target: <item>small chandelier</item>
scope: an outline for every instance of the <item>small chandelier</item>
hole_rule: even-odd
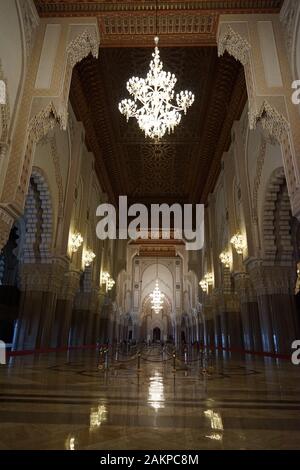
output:
[[[230,267],[231,259],[231,254],[228,252],[223,251],[219,256],[221,263],[225,265],[225,267],[229,268]]]
[[[78,251],[83,242],[83,238],[81,234],[78,232],[76,232],[72,234],[70,242],[70,248],[72,253],[74,253]]]
[[[243,252],[246,246],[245,239],[239,232],[233,236],[230,241],[230,242],[234,247],[237,253],[239,254],[243,254]]]
[[[210,273],[206,273],[204,277],[204,278],[208,285],[212,285],[213,283],[213,273],[209,272]]]
[[[181,122],[181,110],[186,114],[187,110],[194,102],[194,96],[192,92],[188,91],[182,91],[176,95],[176,104],[171,103],[174,98],[174,89],[177,79],[174,74],[163,70],[163,64],[160,59],[160,55],[158,47],[159,38],[157,34],[157,1],[156,3],[156,35],[154,39],[155,45],[154,53],[152,55],[153,59],[150,63],[150,69],[147,74],[146,78],[133,77],[129,79],[126,85],[128,91],[133,97],[133,99],[123,99],[119,104],[119,111],[126,116],[127,122],[131,116],[136,118],[140,129],[144,131],[145,136],[157,140],[163,137],[166,132],[173,132],[175,127]],[[138,108],[137,102],[141,102],[141,107]]]
[[[113,287],[115,285],[115,281],[110,277],[107,282],[107,290],[110,291]]]
[[[152,308],[156,314],[159,314],[162,308],[163,302],[164,294],[162,294],[159,288],[158,281],[157,279],[156,282],[155,287],[153,291],[150,295],[151,299],[151,304]]]
[[[107,283],[110,278],[110,274],[107,272],[103,272],[102,271],[100,280],[101,284],[107,284]]]
[[[115,284],[115,282],[108,272],[103,272],[101,275],[100,280],[101,284],[106,284],[106,290],[109,291],[112,289]]]
[[[89,267],[92,263],[95,257],[96,257],[95,253],[91,250],[86,250],[84,254],[84,263],[85,267]]]
[[[207,292],[208,290],[208,282],[204,279],[202,279],[199,283],[200,286],[203,291],[203,292]]]

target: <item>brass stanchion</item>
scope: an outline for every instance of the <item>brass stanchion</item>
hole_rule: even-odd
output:
[[[138,352],[137,357],[137,370],[139,373],[141,369],[140,368],[140,364],[141,354],[142,353]]]
[[[173,372],[176,372],[176,353],[174,350],[173,355]]]
[[[105,351],[105,361],[104,363],[105,369],[108,369],[108,347]]]

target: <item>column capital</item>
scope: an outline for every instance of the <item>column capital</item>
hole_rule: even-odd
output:
[[[257,295],[288,294],[294,295],[295,284],[297,276],[289,266],[271,265],[264,265],[259,262],[249,267],[249,275],[254,289]]]
[[[48,263],[25,263],[20,265],[20,287],[21,291],[35,291],[50,292],[58,294],[62,291],[62,287],[64,284],[64,275],[67,269],[67,261],[64,259],[50,259]]]

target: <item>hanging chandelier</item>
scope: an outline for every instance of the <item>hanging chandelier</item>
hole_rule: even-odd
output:
[[[151,304],[152,308],[156,314],[159,314],[162,308],[163,308],[163,302],[164,294],[162,294],[159,288],[158,281],[157,279],[156,282],[155,287],[153,291],[150,295],[151,299]]]
[[[85,251],[84,256],[84,265],[85,267],[89,267],[92,263],[96,255],[92,250],[89,249]]]
[[[157,2],[156,4],[156,35],[154,39],[155,45],[154,53],[152,55],[153,59],[150,63],[150,69],[147,74],[146,78],[133,77],[129,79],[126,85],[128,91],[133,97],[133,99],[123,99],[119,104],[119,111],[126,116],[127,121],[132,117],[136,118],[140,129],[144,131],[145,135],[153,139],[157,140],[163,137],[166,132],[173,132],[175,127],[180,123],[182,110],[186,115],[187,109],[194,103],[194,96],[192,92],[188,91],[182,91],[176,95],[176,104],[171,103],[174,98],[174,87],[177,81],[175,75],[163,70],[163,64],[161,60],[158,45],[159,39],[157,35]],[[140,107],[137,106],[139,101]]]

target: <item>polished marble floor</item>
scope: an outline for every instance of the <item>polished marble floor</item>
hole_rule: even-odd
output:
[[[144,349],[140,361],[140,371],[138,371],[136,355],[118,355],[118,361],[110,359],[107,369],[94,351],[21,357],[10,360],[9,364],[0,367],[0,449],[133,449],[154,450],[167,449],[300,449],[300,368],[288,363],[258,358],[208,358],[204,365],[202,356],[194,355],[187,364],[177,358],[175,374],[172,356],[155,349]]]

